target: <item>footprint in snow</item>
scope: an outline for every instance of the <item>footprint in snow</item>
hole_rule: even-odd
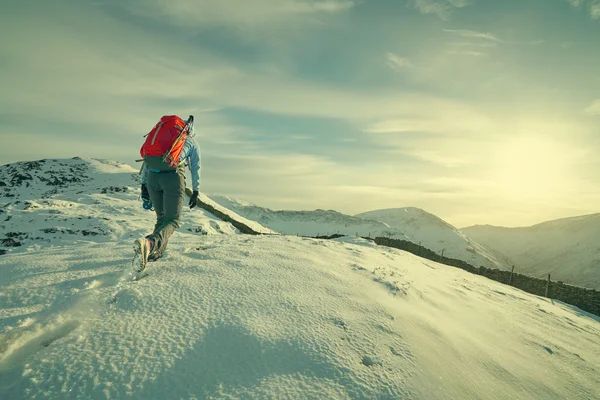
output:
[[[25,359],[49,346],[55,342],[65,337],[80,326],[80,322],[74,319],[51,323],[45,326],[35,326],[30,329],[20,331],[15,333],[4,335],[0,337],[0,371],[10,369],[24,361]]]

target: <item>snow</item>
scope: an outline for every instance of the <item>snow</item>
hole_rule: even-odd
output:
[[[343,214],[333,210],[295,211],[291,210],[273,210],[255,205],[235,198],[219,195],[209,195],[212,200],[226,208],[234,211],[244,217],[258,222],[262,225],[283,234],[305,236],[330,236],[336,234],[372,237],[383,236],[401,240],[410,240],[400,229],[392,228],[387,224],[377,221],[364,219]]]
[[[476,242],[450,224],[440,218],[421,209],[413,207],[391,209],[376,210],[358,214],[357,217],[384,222],[393,227],[403,230],[413,243],[419,244],[439,254],[443,253],[445,257],[462,260],[476,267],[483,266],[490,268],[509,269],[512,264],[508,258]]]
[[[284,234],[311,236],[325,236],[339,234],[368,237],[386,237],[414,242],[441,255],[443,250],[445,257],[459,259],[478,267],[482,265],[489,268],[497,268],[507,270],[514,264],[509,258],[473,240],[453,226],[436,216],[418,208],[410,207],[395,209],[377,210],[350,216],[331,210],[299,211],[283,210],[275,211],[234,198],[220,195],[210,195],[212,200],[246,218],[258,221],[262,225]]]
[[[539,224],[529,227],[509,228],[481,225],[465,228],[461,230],[478,241],[505,254],[515,262],[515,271],[524,274],[541,278],[545,278],[550,273],[553,280],[590,288],[600,290],[600,249],[597,238],[600,234],[600,214],[594,214],[576,217],[560,219]]]
[[[278,234],[278,232],[274,231],[259,224],[255,221],[249,220],[226,208],[222,206],[204,194],[200,193],[199,198],[202,202],[233,219],[236,221],[241,223],[252,229],[255,232],[263,234]]]
[[[39,399],[218,399],[263,398],[326,399],[332,398],[425,399],[546,399],[550,398],[591,399],[600,397],[600,319],[568,305],[524,293],[517,289],[354,236],[330,240],[305,238],[288,235],[247,236],[199,209],[184,212],[181,228],[172,237],[165,258],[148,266],[148,275],[137,282],[129,280],[133,239],[151,229],[153,214],[142,211],[135,174],[127,167],[101,171],[94,160],[73,160],[84,165],[89,179],[77,189],[63,188],[48,198],[58,203],[24,211],[20,209],[28,200],[44,205],[33,187],[13,191],[14,198],[0,198],[2,203],[22,201],[4,208],[11,219],[2,225],[22,221],[21,232],[39,235],[45,240],[23,238],[21,247],[12,247],[0,260],[0,399],[34,398]],[[46,233],[35,229],[51,223],[59,229],[76,224],[72,234]],[[98,194],[105,182],[118,182],[131,190]],[[105,227],[105,234],[84,237],[80,231],[88,227]],[[43,221],[59,214],[61,219]]]

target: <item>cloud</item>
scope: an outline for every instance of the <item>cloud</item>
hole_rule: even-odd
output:
[[[448,53],[454,55],[460,55],[471,56],[478,57],[484,56],[488,55],[485,53],[474,51],[452,51]]]
[[[584,110],[584,113],[588,115],[600,115],[600,99],[596,100],[588,107]]]
[[[433,14],[437,15],[440,19],[447,19],[453,10],[457,8],[461,8],[466,6],[470,4],[470,1],[466,0],[410,0],[410,4],[419,11],[424,14]]]
[[[595,20],[600,20],[600,0],[567,0],[572,6],[576,7],[587,6],[589,13],[591,18]]]
[[[447,155],[440,151],[424,150],[418,150],[408,154],[418,159],[431,163],[449,168],[469,164],[469,160],[464,159]]]
[[[126,0],[120,5],[133,14],[158,19],[168,19],[176,25],[188,28],[196,28],[220,26],[225,26],[238,29],[255,28],[263,29],[267,26],[274,24],[288,24],[303,16],[325,14],[334,14],[351,9],[355,4],[355,0],[255,0],[251,1],[239,0]]]
[[[409,114],[417,110],[410,110],[406,117],[398,117],[390,119],[383,119],[378,122],[367,125],[362,131],[366,133],[377,134],[393,134],[426,133],[440,135],[448,135],[459,134],[465,137],[475,137],[480,136],[481,132],[489,131],[493,128],[493,124],[487,116],[469,107],[456,103],[453,104],[448,102],[443,106],[439,107],[433,103],[430,103],[428,108],[423,106],[418,114]],[[383,141],[389,141],[389,136]],[[405,139],[399,139],[401,143]]]
[[[470,30],[444,30],[444,32],[450,33],[458,35],[462,37],[473,39],[480,39],[498,43],[503,43],[505,42],[494,35],[490,33],[483,33]]]
[[[387,65],[391,68],[395,70],[399,70],[412,67],[412,65],[410,61],[406,58],[400,57],[399,56],[391,52],[387,54]]]
[[[471,47],[488,48],[497,47],[497,43],[493,42],[450,42],[448,44],[454,47]]]
[[[590,14],[592,18],[592,19],[599,20],[600,20],[600,1],[595,1],[594,3],[590,4]]]

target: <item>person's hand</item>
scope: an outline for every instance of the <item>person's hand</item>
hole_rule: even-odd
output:
[[[197,204],[198,197],[199,193],[198,191],[193,191],[191,198],[190,196],[190,201],[189,203],[190,209],[194,208]]]
[[[146,210],[153,210],[153,205],[151,200],[150,199],[149,193],[147,189],[146,185],[142,184],[141,187],[141,195],[143,202],[143,208]]]
[[[150,198],[148,190],[146,185],[144,184],[142,184],[141,187],[141,198],[144,200],[149,200]]]

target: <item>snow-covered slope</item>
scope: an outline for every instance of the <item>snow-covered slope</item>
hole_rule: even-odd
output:
[[[489,268],[507,269],[513,264],[507,257],[476,242],[442,219],[421,209],[412,207],[378,210],[362,213],[355,216],[362,218],[382,222],[392,227],[403,231],[414,243],[419,244],[439,254],[443,251],[445,256],[465,261],[477,267],[482,265]]]
[[[141,209],[134,169],[114,162],[89,160],[46,161],[40,171],[74,168],[84,180],[50,194],[31,170],[30,186],[9,193],[7,211],[11,230],[19,230],[42,239],[27,237],[0,258],[0,399],[343,399],[600,399],[600,319],[567,305],[528,294],[493,281],[352,236],[333,241],[278,235],[256,236],[236,234],[236,230],[200,210],[184,211],[181,229],[172,236],[166,257],[147,266],[148,275],[135,283],[127,279],[131,261],[133,236],[146,233],[154,217]],[[81,231],[103,228],[104,234],[84,235]],[[56,232],[38,232],[44,226],[57,227]],[[28,202],[40,205],[23,211]],[[10,232],[3,226],[1,235]]]
[[[131,399],[225,399],[229,398],[358,399],[591,399],[600,397],[600,321],[584,313],[456,269],[421,259],[402,251],[354,243],[275,236],[210,235],[200,236],[185,234],[172,239],[169,257],[148,266],[149,275],[138,282],[122,282],[123,271],[129,267],[130,246],[117,242],[106,244],[86,243],[0,257],[1,285],[0,311],[0,398],[82,399],[86,398]]]
[[[576,217],[560,219],[539,224],[530,227],[510,228],[482,225],[465,228],[462,231],[479,242],[508,256],[515,262],[515,270],[528,275],[544,278],[549,272],[553,279],[576,285],[600,290],[600,246],[598,238],[600,237],[600,214],[594,214]]]
[[[113,161],[75,159],[45,160],[16,163],[0,167],[0,254],[38,248],[50,244],[62,245],[80,243],[125,240],[129,243],[136,238],[151,232],[155,222],[155,213],[143,210],[141,206],[138,171],[128,165]],[[189,210],[185,207],[183,213],[190,213],[191,218],[186,219],[180,231],[191,231],[202,234],[234,233],[238,230],[201,209]],[[255,223],[256,230],[271,232]],[[235,213],[223,209],[235,218]]]
[[[206,195],[200,192],[199,198],[201,202],[207,205],[220,213],[224,214],[228,217],[234,219],[235,221],[243,224],[257,233],[264,234],[277,234],[279,233],[271,229],[265,227],[261,225],[255,221],[247,219],[231,210],[214,201]]]
[[[256,221],[263,225],[283,234],[307,236],[328,236],[336,234],[370,237],[383,236],[403,240],[409,240],[404,234],[402,230],[377,221],[363,219],[343,214],[333,210],[296,211],[282,210],[272,210],[233,198],[220,195],[209,195],[212,200],[248,219]]]

